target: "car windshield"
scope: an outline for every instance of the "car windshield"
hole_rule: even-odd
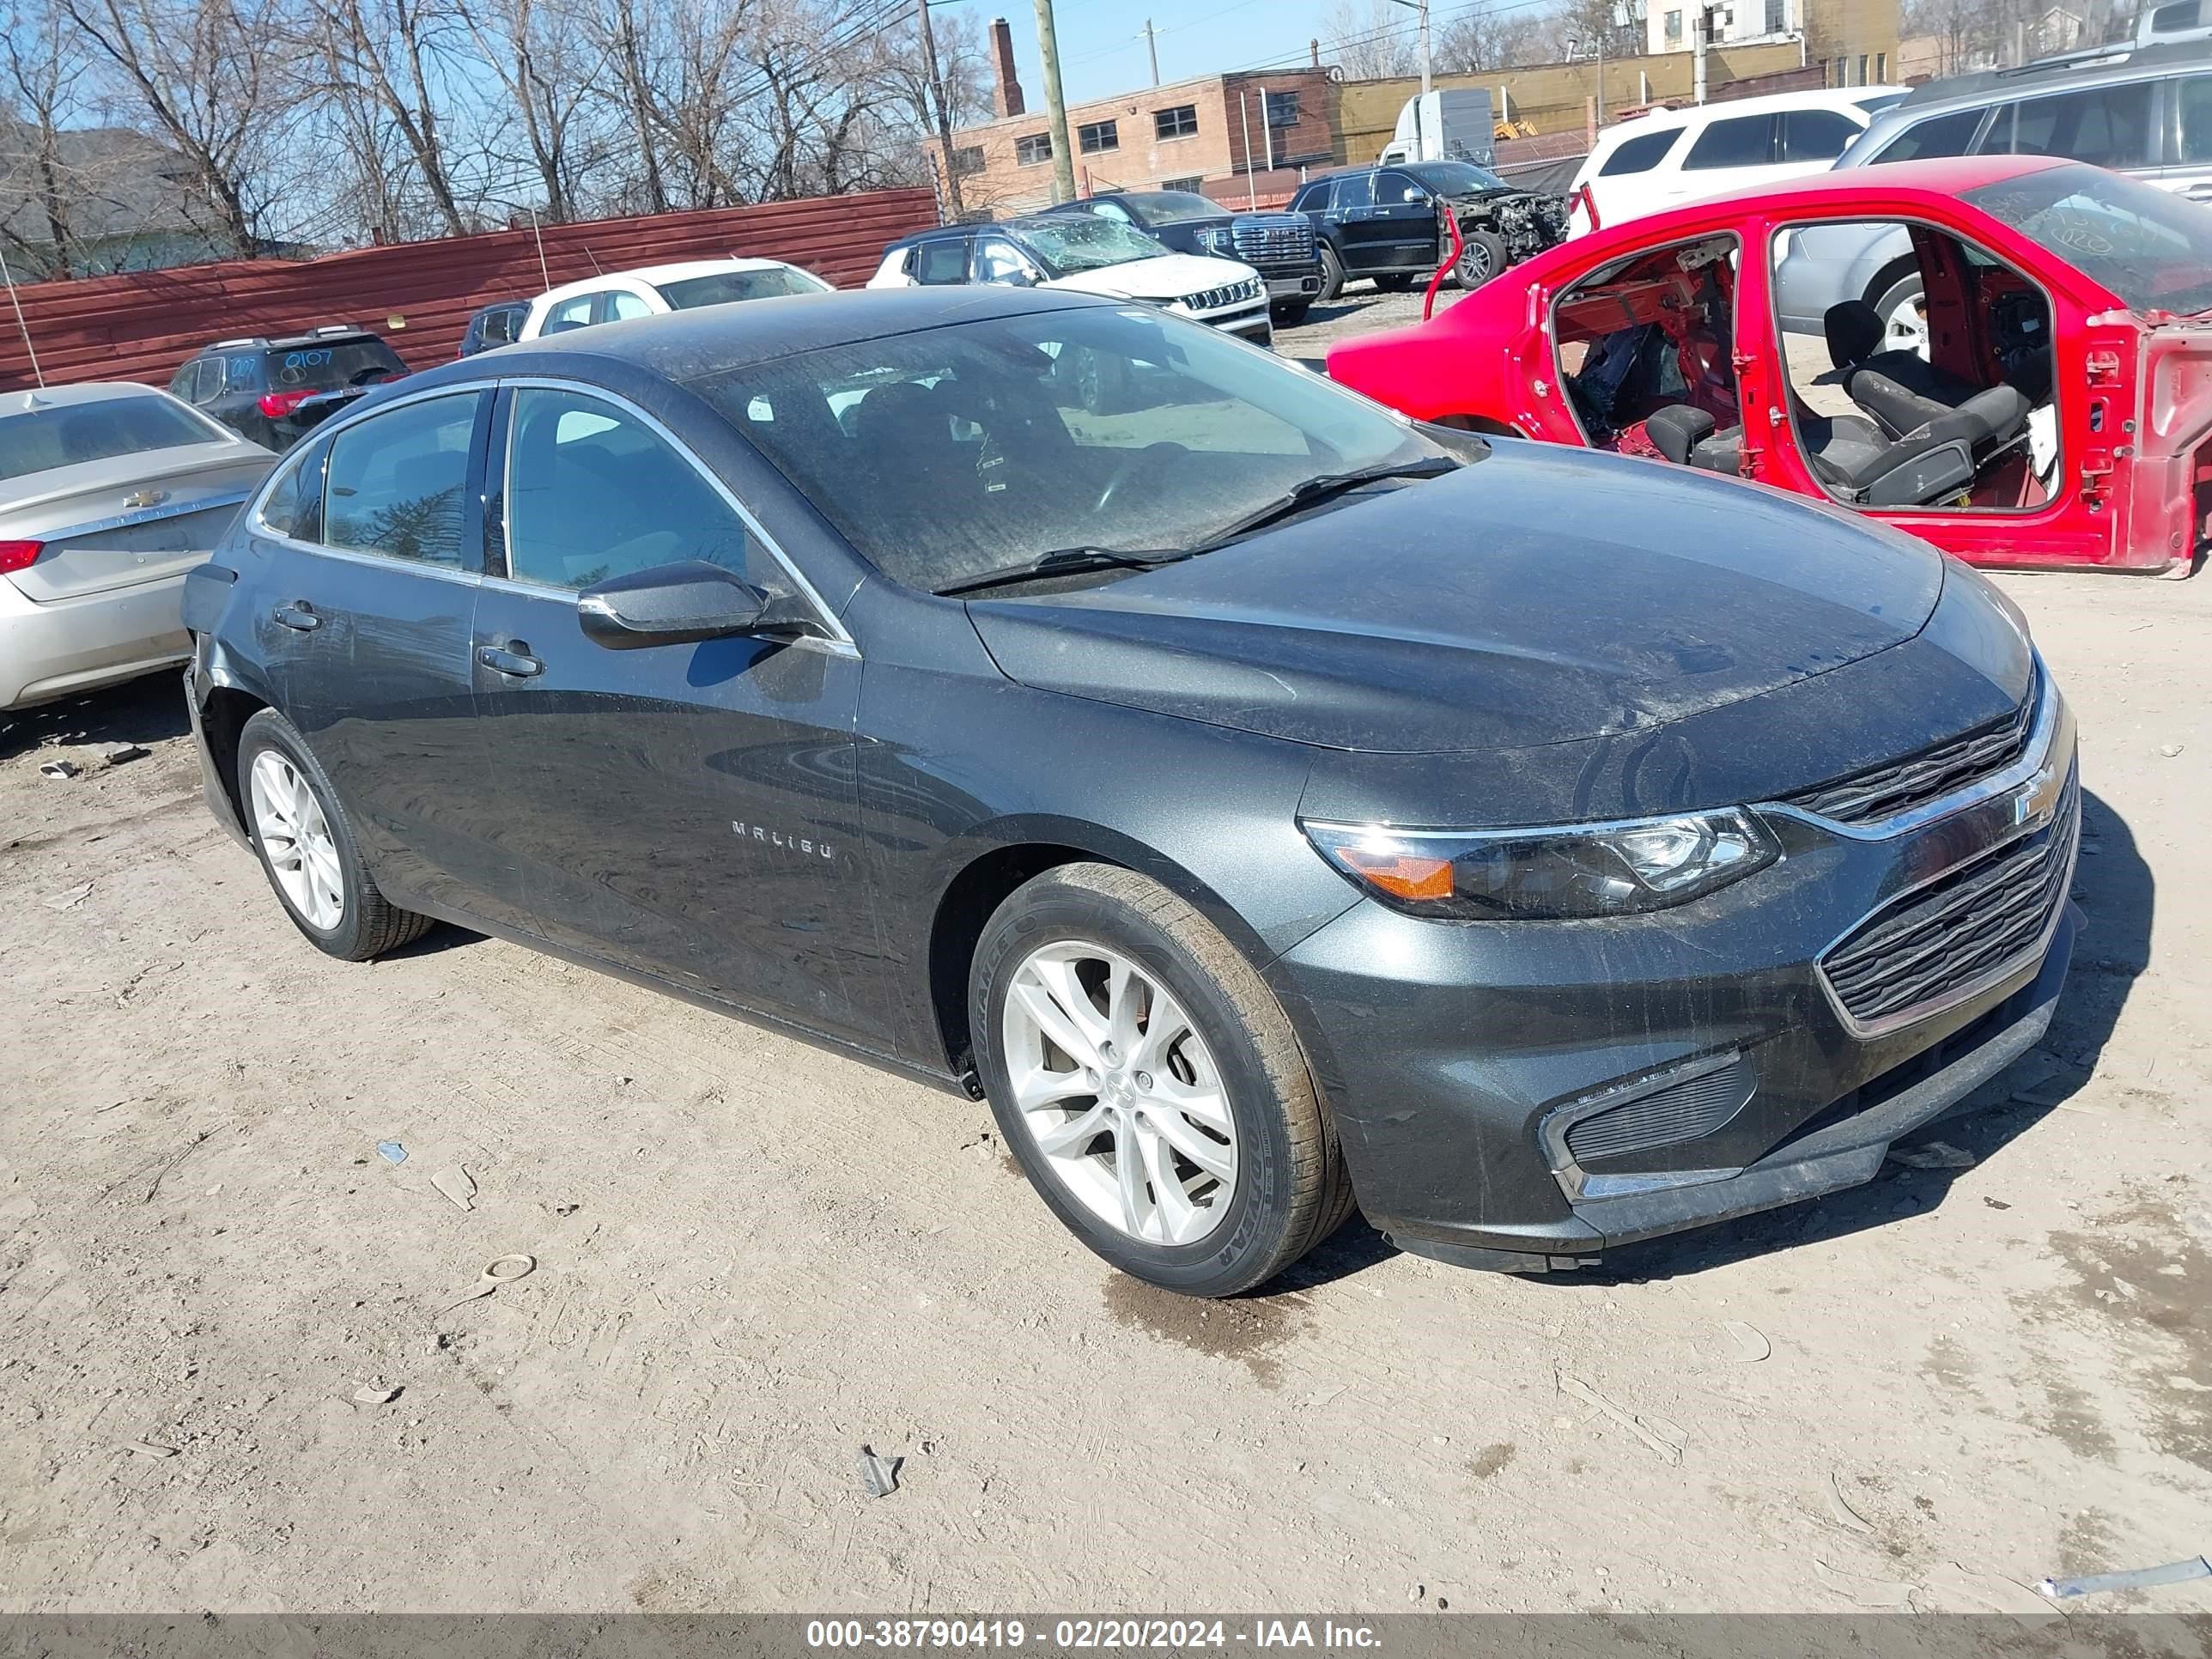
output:
[[[1211,199],[1196,192],[1172,191],[1133,193],[1121,198],[1126,208],[1145,224],[1158,226],[1229,217],[1227,210]]]
[[[121,397],[35,409],[0,417],[0,479],[11,480],[70,465],[108,460],[131,454],[226,441],[231,434],[207,423],[181,406],[151,394]]]
[[[1503,179],[1489,171],[1468,162],[1445,161],[1413,163],[1403,168],[1433,192],[1446,195],[1463,195],[1510,189]]]
[[[404,373],[404,366],[396,354],[380,339],[338,340],[327,344],[283,347],[270,350],[266,357],[270,385],[289,390],[326,391],[366,384]]]
[[[2161,310],[2188,316],[2212,308],[2212,210],[2124,175],[2075,163],[1967,190],[1961,198],[2057,254],[2138,311]]]
[[[1134,228],[1115,221],[1093,216],[1068,215],[1034,217],[1006,226],[1053,276],[1059,277],[1163,255],[1162,246]]]
[[[867,559],[901,584],[934,592],[1067,548],[1143,553],[1192,550],[1316,477],[1448,457],[1407,422],[1316,375],[1200,325],[1145,310],[1099,306],[994,318],[794,355],[692,382]]]
[[[830,291],[830,285],[797,269],[765,268],[728,271],[655,284],[656,289],[672,308],[682,310],[757,299]]]

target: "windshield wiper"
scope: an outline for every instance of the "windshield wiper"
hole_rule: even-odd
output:
[[[1058,549],[1019,563],[988,571],[933,590],[938,596],[950,596],[1060,574],[1109,568],[1149,569],[1188,558],[1191,553],[1175,550],[1127,550],[1087,546]]]
[[[1309,478],[1273,501],[1245,515],[1195,545],[1192,553],[1212,551],[1238,538],[1329,498],[1376,482],[1397,478],[1433,477],[1456,470],[1463,464],[1447,456],[1431,456],[1410,461],[1384,464]]]

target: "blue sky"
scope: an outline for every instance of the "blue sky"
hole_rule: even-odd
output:
[[[1274,63],[1306,63],[1309,40],[1324,33],[1321,19],[1333,9],[1328,0],[1055,0],[1054,15],[1065,96],[1072,104],[1149,85],[1150,69],[1141,28],[1149,15],[1156,30],[1162,82]],[[1034,0],[966,0],[965,3],[932,6],[933,13],[969,13],[986,25],[993,16],[1006,16],[1011,27],[1023,88],[1031,110],[1043,108],[1043,88],[1038,67]],[[1409,26],[1415,14],[1401,8]]]

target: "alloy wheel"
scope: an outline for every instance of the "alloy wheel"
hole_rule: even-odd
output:
[[[1085,940],[1062,940],[1040,946],[1024,958],[1010,980],[1002,1017],[1003,1050],[1015,1106],[1046,1166],[1066,1191],[1102,1220],[1133,1239],[1155,1244],[1188,1245],[1207,1238],[1225,1219],[1239,1170],[1238,1139],[1225,1085],[1205,1038],[1156,975],[1110,947]]]
[[[250,770],[250,789],[256,835],[281,890],[297,913],[313,927],[327,932],[338,927],[345,913],[344,884],[338,851],[320,801],[294,762],[279,750],[265,749],[255,757]]]

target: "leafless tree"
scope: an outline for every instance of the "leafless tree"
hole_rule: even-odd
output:
[[[1494,6],[1455,15],[1440,24],[1432,44],[1432,64],[1439,73],[1471,73],[1549,61],[1555,49],[1548,18],[1521,8],[1504,9]]]
[[[189,170],[192,194],[213,218],[214,228],[240,258],[257,255],[278,173],[274,161],[282,150],[294,105],[277,0],[60,0],[66,17],[78,30],[92,58],[112,75],[117,104],[181,157]]]
[[[604,46],[581,34],[574,18],[546,0],[453,0],[472,40],[479,64],[504,94],[497,116],[510,118],[523,139],[528,163],[543,197],[545,218],[556,223],[575,217],[583,186],[580,175],[585,159],[576,143],[586,124],[605,62]]]
[[[78,270],[78,233],[87,198],[108,181],[93,177],[66,151],[70,116],[80,111],[86,64],[80,39],[52,9],[43,7],[9,15],[0,43],[0,93],[8,106],[6,127],[0,133],[0,237],[4,237],[19,272],[67,277]]]
[[[1410,12],[1389,0],[1335,0],[1321,19],[1319,35],[1325,57],[1341,67],[1347,79],[1360,80],[1400,76],[1419,73],[1418,42]]]
[[[343,138],[345,149],[396,217],[401,208],[392,180],[379,168],[389,139],[398,139],[430,203],[441,234],[461,234],[467,228],[452,173],[445,134],[441,73],[459,27],[447,0],[297,0],[300,14],[291,27],[309,86]]]

